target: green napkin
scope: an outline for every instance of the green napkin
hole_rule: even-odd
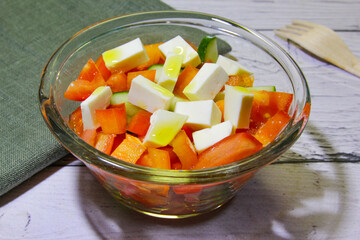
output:
[[[1,63],[0,74],[0,181],[0,196],[34,174],[67,154],[66,150],[56,141],[44,123],[39,111],[37,95],[41,72],[47,61],[59,45],[80,30],[89,25],[99,21],[126,13],[155,10],[170,10],[169,6],[157,0],[88,0],[84,1],[70,0],[1,0],[0,17],[0,59]]]

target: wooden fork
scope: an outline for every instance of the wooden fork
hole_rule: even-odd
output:
[[[285,39],[289,39],[320,58],[345,70],[359,77],[360,77],[360,61],[350,50],[344,41],[332,30],[324,26],[304,21],[294,20],[291,24],[277,30],[275,30],[275,34],[280,37]]]

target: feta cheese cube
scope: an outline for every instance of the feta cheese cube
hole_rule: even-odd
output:
[[[169,54],[166,59],[164,64],[162,68],[161,74],[158,83],[161,87],[162,86],[172,92],[176,84],[181,68],[183,57],[182,55],[176,54]]]
[[[253,74],[252,72],[238,62],[226,57],[219,55],[219,56],[216,63],[222,67],[226,72],[229,75],[235,75],[243,73],[246,73],[250,75]]]
[[[243,128],[244,129],[249,128],[251,110],[254,96],[250,91],[243,87],[225,85],[224,113],[224,121],[230,121],[233,125],[235,129]]]
[[[182,67],[189,65],[194,66],[192,67],[197,67],[201,62],[200,58],[197,52],[180,36],[176,36],[175,38],[171,39],[164,43],[158,46],[160,50],[167,58],[169,54],[173,53],[178,54],[183,56]]]
[[[140,38],[136,38],[136,39],[112,49],[105,51],[102,55],[106,66],[110,71],[114,71],[120,69],[124,71],[128,71],[150,60],[143,45]]]
[[[189,84],[184,88],[183,92],[191,101],[214,99],[214,98],[228,80],[228,75],[220,65],[213,63],[205,63]]]
[[[140,75],[132,80],[131,88],[130,86],[128,97],[128,102],[132,103],[132,104],[137,106],[150,112],[153,112],[159,109],[163,109],[168,110],[172,101],[173,93],[148,79]]]
[[[160,109],[153,113],[150,119],[150,126],[143,140],[143,144],[148,147],[160,147],[168,145],[173,139],[176,135],[181,129],[185,122],[188,117],[184,115]]]
[[[233,126],[231,122],[230,121],[227,121],[214,125],[210,128],[208,128],[193,132],[193,138],[195,147],[198,153],[199,153],[218,142],[230,135],[232,134],[233,130]]]
[[[222,113],[215,103],[211,100],[201,100],[203,101],[181,102],[177,102],[175,108],[174,112],[188,116],[186,123],[190,128],[194,130],[198,130],[210,127],[221,122]]]
[[[83,126],[84,130],[89,129],[95,129],[99,127],[101,125],[97,122],[96,117],[95,110],[98,109],[105,109],[110,105],[110,101],[112,94],[111,88],[108,86],[102,86],[95,89],[95,90],[89,97],[80,104],[82,116]]]

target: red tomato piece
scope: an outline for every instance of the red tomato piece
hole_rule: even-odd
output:
[[[127,122],[125,104],[121,104],[122,107],[111,108],[107,109],[99,109],[95,110],[96,116],[96,118],[100,125],[102,130],[104,133],[113,134],[121,134],[126,132],[126,126]]]

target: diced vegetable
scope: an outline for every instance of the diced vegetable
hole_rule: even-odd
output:
[[[260,127],[257,131],[255,135],[255,138],[259,140],[263,145],[266,145],[275,140],[275,139],[278,135],[284,128],[289,122],[291,118],[288,114],[283,111],[280,111],[276,113],[276,114],[269,118],[267,122]]]
[[[114,92],[127,91],[127,77],[125,73],[121,72],[118,72],[111,75],[106,82],[106,85],[110,86],[110,87],[113,93]]]
[[[111,156],[127,162],[135,164],[144,152],[145,152],[146,148],[138,138],[129,134],[126,134],[126,137],[120,144],[112,153]]]
[[[197,158],[197,154],[192,142],[191,141],[188,137],[184,130],[181,130],[175,137],[171,142],[170,144],[173,148],[173,150],[180,160],[180,161],[182,165],[182,169],[190,169],[196,164],[198,160]]]
[[[103,59],[102,55],[100,55],[100,56],[96,61],[95,63],[103,77],[106,82],[107,80],[111,75],[111,71],[107,68]]]
[[[137,68],[135,69],[140,71],[148,69],[150,66],[159,64],[161,62],[162,58],[162,54],[158,46],[162,44],[163,43],[155,43],[157,44],[145,45],[144,46],[145,50],[149,59],[148,61],[136,67]]]
[[[228,85],[233,86],[248,87],[252,87],[253,85],[254,80],[254,76],[246,73],[243,73],[235,75],[231,75],[230,74],[229,79],[226,83]]]
[[[200,169],[205,168],[214,167],[227,164],[241,159],[249,156],[260,150],[262,148],[262,144],[253,136],[247,133],[235,133],[217,143],[211,147],[200,153],[198,157],[199,161],[195,166],[194,169]]]
[[[127,128],[128,131],[138,135],[139,136],[145,136],[147,132],[150,125],[150,123],[151,113],[144,110],[140,110],[139,112],[132,117]]]
[[[96,143],[94,147],[100,151],[101,151],[107,154],[110,154],[112,149],[116,134],[109,134],[101,132],[99,132],[96,137]]]
[[[153,82],[155,81],[156,70],[146,70],[142,71],[130,72],[127,74],[127,90],[129,90],[131,86],[132,80],[138,76],[140,75]]]
[[[100,125],[103,132],[109,134],[121,134],[126,132],[127,121],[125,105],[124,103],[115,108],[101,109],[97,109],[95,110],[96,116],[96,118]]]
[[[218,53],[216,37],[212,36],[205,36],[201,41],[197,50],[200,58],[202,62],[210,62],[214,63],[216,62],[218,57]]]
[[[161,169],[171,169],[171,165],[170,158],[168,151],[154,148],[148,148],[147,151],[141,157],[137,162],[137,164],[144,166],[156,168]]]
[[[146,70],[156,70],[155,80],[156,84],[158,82],[162,71],[163,65],[164,64],[154,64],[156,65],[152,65]]]
[[[182,98],[186,98],[187,99],[186,95],[183,92],[183,91],[188,84],[190,83],[197,73],[198,73],[199,69],[189,65],[185,67],[185,68],[180,74],[174,88],[174,94]]]
[[[113,94],[110,100],[110,105],[113,106],[119,105],[123,103],[125,103],[126,113],[129,118],[130,118],[136,114],[137,112],[141,110],[140,108],[134,105],[127,101],[128,99],[128,91],[121,91],[123,92],[119,92],[113,93]]]

